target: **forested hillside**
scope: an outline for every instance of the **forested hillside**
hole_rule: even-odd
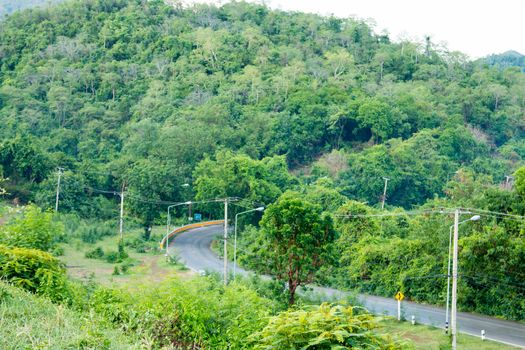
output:
[[[503,69],[511,67],[517,67],[521,68],[521,70],[525,72],[525,55],[519,53],[515,51],[507,51],[501,54],[496,54],[490,55],[480,60],[481,61],[486,63],[497,67]]]
[[[390,176],[390,203],[408,207],[442,194],[450,174],[462,167],[491,177],[498,184],[525,158],[524,130],[525,76],[517,69],[498,70],[474,65],[460,53],[436,51],[432,43],[392,42],[386,35],[376,35],[364,20],[327,18],[309,14],[274,11],[259,5],[235,2],[219,8],[201,5],[186,9],[156,1],[73,1],[48,9],[16,13],[0,24],[0,119],[2,123],[0,159],[12,197],[52,204],[57,165],[73,172],[65,178],[64,207],[90,212],[99,210],[87,205],[85,187],[119,190],[123,183],[139,196],[163,200],[180,200],[187,194],[178,185],[191,181],[193,168],[206,155],[225,148],[257,158],[284,154],[291,169],[299,169],[332,150],[342,149],[343,165],[335,180],[347,196],[376,203],[383,184],[382,176]],[[314,169],[323,174],[333,169],[325,164]],[[103,199],[91,199],[93,206],[103,205]]]
[[[75,0],[48,8],[17,12],[0,22],[0,179],[13,203],[33,202],[43,208],[54,208],[58,173],[60,177],[60,213],[75,213],[78,217],[64,221],[69,225],[94,218],[99,222],[118,219],[119,192],[124,190],[126,219],[136,220],[146,229],[143,239],[148,240],[151,225],[164,223],[167,204],[238,196],[248,208],[270,204],[260,227],[253,215],[252,227],[242,228],[242,262],[247,268],[277,274],[263,257],[281,242],[279,230],[289,221],[301,219],[308,229],[326,227],[315,247],[315,283],[391,296],[402,289],[410,300],[443,304],[451,215],[436,208],[475,208],[465,214],[483,214],[480,221],[463,225],[460,242],[461,308],[514,319],[525,318],[524,263],[525,167],[525,139],[525,74],[517,67],[495,67],[434,46],[432,42],[394,42],[385,34],[376,34],[372,25],[360,19],[347,19],[273,10],[261,5],[233,2],[219,7],[204,5],[185,7],[160,1],[122,0]],[[15,246],[26,228],[17,222],[0,239],[1,243]],[[215,204],[196,208],[206,217],[219,218],[224,210]],[[186,207],[173,208],[173,217],[186,215]],[[387,197],[383,198],[384,178],[388,178]],[[87,234],[99,239],[96,227]],[[381,199],[386,201],[385,211],[379,211]]]
[[[5,16],[10,14],[18,10],[35,7],[38,6],[47,5],[59,2],[63,0],[0,0],[0,20]]]

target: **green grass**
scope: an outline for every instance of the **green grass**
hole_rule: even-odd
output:
[[[69,275],[74,278],[83,279],[90,278],[92,275],[96,281],[108,286],[121,285],[136,279],[145,278],[157,281],[164,279],[170,275],[174,274],[181,273],[185,270],[183,266],[179,264],[168,263],[164,256],[164,252],[156,251],[141,253],[137,252],[134,248],[126,247],[125,250],[128,254],[129,258],[125,260],[133,265],[126,274],[116,275],[112,275],[116,265],[121,266],[123,263],[110,263],[103,260],[86,258],[85,253],[97,247],[102,247],[105,252],[116,251],[118,246],[119,237],[116,233],[114,236],[109,236],[93,244],[84,242],[79,239],[73,239],[69,242],[61,245],[64,249],[64,254],[59,257],[66,265]],[[124,240],[132,240],[140,236],[142,230],[134,230],[125,233]],[[153,234],[159,235],[163,228],[157,227],[153,229]],[[157,243],[155,239],[151,244],[156,247]]]
[[[389,334],[394,335],[400,338],[410,340],[416,350],[441,350],[450,349],[450,338],[444,334],[444,330],[433,327],[422,325],[413,325],[409,322],[401,322],[391,319],[386,319],[380,323],[382,331]],[[458,348],[462,350],[514,350],[518,348],[491,341],[483,341],[478,337],[471,336],[459,333],[458,338]]]
[[[104,325],[99,318],[92,314],[82,314],[60,305],[53,304],[47,299],[39,297],[0,281],[0,349],[138,349],[138,345],[119,331]]]

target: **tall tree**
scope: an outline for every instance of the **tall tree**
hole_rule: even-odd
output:
[[[318,206],[302,199],[298,193],[292,192],[286,192],[273,204],[267,208],[261,222],[261,228],[259,242],[261,246],[259,250],[261,263],[265,266],[267,270],[279,279],[287,282],[289,290],[289,301],[290,305],[294,304],[296,291],[299,286],[312,282],[315,272],[324,264],[332,260],[331,245],[335,239],[335,233],[331,218],[327,215],[322,214],[322,209]]]

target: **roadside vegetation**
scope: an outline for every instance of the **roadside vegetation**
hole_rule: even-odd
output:
[[[295,293],[296,289],[310,283],[389,297],[401,290],[409,300],[440,305],[445,301],[451,209],[462,208],[462,221],[479,214],[479,220],[466,222],[460,226],[459,255],[459,309],[519,321],[525,320],[525,235],[525,75],[520,67],[474,62],[431,41],[392,41],[387,33],[376,33],[373,24],[365,20],[272,10],[264,5],[241,2],[185,6],[177,2],[130,0],[70,0],[54,6],[17,12],[0,21],[0,196],[9,204],[0,206],[0,302],[3,313],[0,339],[11,339],[18,325],[17,312],[27,315],[16,346],[73,348],[116,347],[210,349],[261,348],[331,348],[396,349],[413,347],[402,334],[413,340],[416,348],[428,343],[445,350],[448,340],[425,328],[419,338],[401,325],[378,319],[356,305],[336,302],[328,304]],[[168,261],[158,247],[169,219],[173,228],[199,217],[203,220],[223,218],[224,200],[229,200],[229,218],[248,209],[266,208],[238,218],[239,264],[248,269],[276,277],[272,282],[241,278],[224,287],[216,276],[194,276],[180,265],[175,254]],[[69,340],[54,331],[44,337],[53,318]],[[117,234],[121,214],[124,226],[122,240]],[[472,342],[472,347],[489,348],[494,344]]]

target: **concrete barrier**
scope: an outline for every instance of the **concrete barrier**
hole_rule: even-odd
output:
[[[164,249],[164,246],[166,242],[167,237],[169,239],[168,240],[182,232],[192,229],[202,227],[212,226],[215,225],[224,224],[224,220],[216,220],[214,221],[208,221],[197,223],[186,225],[178,228],[170,232],[167,236],[168,237],[164,236],[164,237],[160,243],[160,250]]]

